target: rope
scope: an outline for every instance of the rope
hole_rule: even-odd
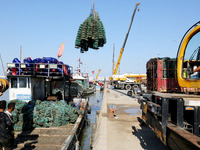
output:
[[[92,0],[92,4],[91,9],[92,12],[91,12],[94,16],[95,6],[95,0]]]

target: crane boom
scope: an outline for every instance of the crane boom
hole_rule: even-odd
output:
[[[95,79],[94,82],[96,82],[96,81],[101,70],[102,69],[99,69]]]
[[[123,54],[127,39],[131,28],[132,24],[135,14],[137,7],[140,3],[136,3],[136,5],[132,16],[128,31],[125,38],[123,45],[120,51],[119,57],[114,71],[113,75],[116,75],[121,59],[122,55]]]

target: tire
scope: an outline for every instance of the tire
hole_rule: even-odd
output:
[[[137,93],[138,92],[134,90],[136,89],[134,88],[139,89],[138,85],[133,85],[132,88],[133,90],[135,95],[139,94]]]
[[[128,91],[127,94],[128,96],[132,96],[132,91]]]
[[[139,90],[139,86],[137,85],[133,85],[132,88],[135,89],[133,88],[138,88]]]
[[[126,90],[131,90],[131,85],[127,84],[125,87]]]

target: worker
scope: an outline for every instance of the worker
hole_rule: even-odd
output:
[[[8,108],[6,112],[5,112],[9,117],[13,124],[13,119],[12,112],[14,111],[15,107],[15,103],[12,102],[8,104]],[[11,130],[12,136],[12,145],[14,148],[14,128],[12,132]]]
[[[15,107],[15,103],[12,102],[8,104],[8,108],[6,112],[6,113],[10,118],[13,123],[12,111],[14,111]]]
[[[193,72],[199,72],[200,70],[200,66],[199,66],[195,68]]]
[[[13,143],[12,139],[13,135],[12,133],[13,129],[13,123],[6,113],[4,112],[6,108],[6,102],[7,101],[3,100],[1,101],[0,102],[0,149],[8,150],[12,150],[13,148]]]
[[[195,66],[193,66],[193,74],[190,75],[192,79],[193,78],[199,78],[200,65],[199,67]]]
[[[52,94],[58,97],[58,100],[61,100],[62,98],[62,91],[63,91],[61,86],[59,86],[58,82],[55,81],[53,84],[53,87]]]

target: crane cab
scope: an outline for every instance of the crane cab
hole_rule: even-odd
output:
[[[178,52],[177,57],[177,72],[178,82],[181,87],[190,88],[200,88],[200,72],[198,71],[196,71],[199,66],[200,69],[200,22],[198,22],[190,28],[185,34],[180,43]]]

